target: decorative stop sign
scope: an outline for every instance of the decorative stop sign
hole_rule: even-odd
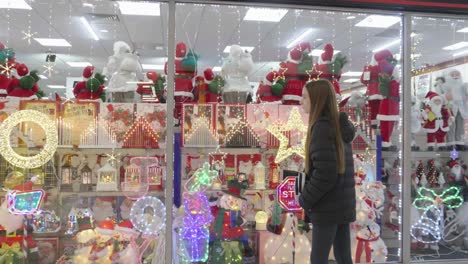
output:
[[[302,210],[298,202],[295,198],[295,185],[296,177],[291,176],[287,176],[281,183],[277,188],[277,195],[279,203],[285,210],[290,211],[298,211]]]

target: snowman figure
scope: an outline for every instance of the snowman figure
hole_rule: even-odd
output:
[[[252,70],[254,65],[251,54],[247,51],[245,51],[238,45],[231,45],[229,56],[225,58],[222,67],[222,73],[225,83],[222,93],[223,93],[223,103],[246,103],[252,94],[253,90],[247,78]]]
[[[220,199],[219,205],[220,209],[216,210],[215,220],[212,224],[210,232],[212,237],[214,240],[212,248],[213,248],[211,260],[211,263],[216,264],[227,263],[238,264],[242,264],[242,248],[246,256],[253,253],[248,244],[248,241],[243,231],[243,225],[247,222],[241,216],[241,211],[243,203],[246,199],[243,195],[248,186],[248,181],[240,182],[236,179],[228,181],[227,186],[227,190],[223,190],[223,194]]]
[[[379,262],[377,263],[385,262],[388,251],[386,246],[384,242],[380,236],[380,226],[370,218],[361,226],[360,230],[357,231],[356,236],[357,243],[356,243],[354,252],[355,252],[354,258],[355,263],[364,263]]]

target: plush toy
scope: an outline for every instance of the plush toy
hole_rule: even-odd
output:
[[[375,222],[371,220],[367,220],[356,233],[356,239],[357,241],[355,249],[354,260],[355,263],[371,263],[376,262],[381,263],[386,262],[386,258],[388,253],[387,248],[384,242],[380,236],[380,226]]]
[[[28,100],[31,99],[41,99],[44,95],[43,91],[38,88],[37,82],[41,79],[38,75],[37,71],[31,71],[30,73],[28,67],[24,64],[16,64],[15,68],[17,73],[20,78],[12,77],[8,86],[7,91],[8,95],[7,98],[19,98]]]
[[[165,103],[166,101],[165,90],[165,86],[166,80],[165,76],[160,75],[156,72],[150,71],[145,74],[147,78],[152,84],[143,83],[139,83],[136,92],[141,95],[141,102],[156,102]]]
[[[280,63],[279,69],[268,73],[264,81],[260,84],[258,94],[259,102],[272,102],[276,101],[280,98],[284,104],[293,105],[299,105],[302,98],[302,91],[304,84],[309,80],[309,72],[312,68],[312,58],[309,54],[311,51],[311,45],[306,41],[295,46],[289,51],[287,60]]]
[[[220,95],[225,83],[223,77],[220,75],[215,74],[211,68],[207,68],[203,73],[203,76],[197,76],[195,79],[195,99],[199,104],[208,103],[215,103],[220,102]]]
[[[427,106],[425,106],[422,113],[423,119],[425,122],[423,127],[427,133],[427,143],[429,151],[433,151],[436,143],[440,150],[445,149],[445,137],[449,129],[450,123],[454,120],[451,116],[450,112],[446,107],[444,100],[440,95],[432,91],[429,91],[426,96],[427,102]]]
[[[320,56],[318,65],[315,66],[315,71],[312,71],[311,78],[314,79],[327,79],[332,83],[335,90],[337,100],[341,102],[341,91],[339,81],[341,77],[342,69],[347,62],[347,57],[340,53],[334,56],[334,47],[330,44],[326,44],[324,48],[324,52]]]
[[[248,76],[252,70],[254,65],[251,54],[247,51],[242,49],[239,45],[231,45],[228,57],[224,59],[222,67],[222,76],[224,77],[225,81],[224,87],[222,88],[223,100],[224,103],[244,103],[248,102],[248,99],[252,97],[252,88],[248,80]]]
[[[175,59],[175,86],[174,97],[176,104],[174,115],[174,118],[181,119],[182,115],[182,104],[185,103],[193,102],[194,98],[193,92],[194,88],[192,82],[193,79],[197,72],[198,55],[193,52],[194,51],[189,50],[185,43],[180,42],[176,44]],[[167,63],[165,65],[165,74],[168,74]]]
[[[84,80],[80,82],[76,83],[75,88],[74,86],[73,92],[76,98],[80,100],[94,100],[101,99],[104,103],[106,100],[105,92],[104,90],[105,76],[99,73],[94,73],[95,67],[93,66],[88,66],[83,69],[82,77],[83,75]]]
[[[110,94],[111,102],[130,103],[135,102],[135,91],[137,87],[136,82],[142,78],[142,69],[139,60],[138,55],[131,52],[130,46],[126,43],[122,41],[118,41],[114,43],[114,54],[109,57],[107,65],[103,72],[105,75],[110,77],[109,84],[108,82],[107,90]]]
[[[463,82],[462,73],[456,69],[451,69],[445,79],[445,83],[440,83],[438,93],[448,101],[448,106],[451,110],[454,117],[454,121],[447,134],[447,146],[456,146],[460,150],[464,150],[464,146],[465,122],[468,118],[468,84]]]
[[[393,72],[397,62],[390,51],[386,50],[383,50],[376,53],[374,57],[377,62],[377,65],[379,69],[379,82],[378,84],[379,94],[383,97],[379,105],[377,119],[379,122],[382,139],[382,150],[388,150],[394,147],[391,142],[391,137],[396,123],[399,119],[399,107],[400,103],[399,94],[399,89],[400,85],[398,81],[396,81],[393,75]]]
[[[247,199],[243,197],[243,194],[246,189],[246,185],[241,183],[236,180],[230,180],[227,184],[227,190],[223,190],[223,194],[220,199],[219,203],[220,207],[210,228],[211,234],[214,239],[211,263],[234,263],[232,264],[242,263],[242,251],[243,247],[245,252],[249,250],[248,241],[244,234],[243,225],[245,224],[245,220],[241,217],[241,210],[243,201]]]

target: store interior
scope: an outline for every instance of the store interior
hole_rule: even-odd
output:
[[[353,143],[357,201],[357,221],[351,224],[353,259],[356,263],[400,262],[402,254],[402,184],[411,184],[411,256],[412,261],[468,259],[468,207],[465,201],[468,170],[464,161],[467,149],[463,106],[456,114],[450,89],[464,89],[464,102],[468,96],[468,19],[438,15],[411,15],[411,66],[411,87],[404,87],[402,69],[403,18],[400,13],[342,9],[257,8],[247,5],[219,5],[199,3],[175,3],[175,32],[169,32],[169,3],[161,2],[91,0],[17,0],[0,3],[0,17],[5,24],[0,30],[0,126],[5,129],[0,134],[0,186],[6,190],[1,192],[0,227],[0,246],[13,247],[14,243],[26,241],[13,255],[13,263],[116,263],[137,263],[164,263],[164,252],[172,248],[174,263],[309,263],[311,227],[292,196],[283,200],[279,188],[304,170],[302,141],[307,129],[307,116],[300,107],[301,88],[307,81],[329,78],[340,97],[340,110],[347,112],[356,129],[356,137]],[[403,126],[411,125],[411,175],[403,174]],[[385,80],[392,94],[376,99],[394,107],[392,114],[370,105],[377,100],[369,94],[370,87],[378,90]],[[174,172],[166,172],[167,160],[167,122],[174,118]],[[431,117],[431,103],[438,97],[449,114],[440,116],[441,125]],[[411,120],[403,120],[403,93],[410,89],[413,103]],[[175,113],[165,104],[170,75],[175,77]],[[39,77],[29,89],[21,81],[12,89],[11,79],[35,78],[34,69]],[[20,208],[26,193],[38,202],[35,207]],[[174,191],[173,215],[166,215],[165,202]],[[219,219],[228,219],[218,211],[231,210],[229,228],[223,228]],[[42,112],[37,117],[17,114],[27,110]],[[240,88],[234,96],[225,95],[227,87]],[[233,195],[230,189],[235,182],[242,194]],[[167,62],[175,62],[175,73],[168,73]],[[166,232],[165,221],[173,222],[172,234]],[[165,186],[174,180],[174,189],[168,192]],[[167,236],[173,237],[173,246],[164,243]],[[128,90],[116,90],[118,81]],[[379,70],[374,77],[371,67],[377,65]],[[130,91],[131,98],[117,96]],[[167,46],[172,37],[177,47]],[[25,189],[26,183],[33,185],[32,191]],[[177,57],[168,58],[171,48]],[[299,79],[300,89],[292,87]],[[97,82],[96,88],[88,88],[92,82]],[[76,91],[80,85],[89,90]],[[452,131],[456,139],[446,136]],[[37,157],[25,161],[20,157]]]

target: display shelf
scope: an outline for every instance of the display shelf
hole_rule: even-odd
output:
[[[100,192],[94,191],[90,191],[88,192],[61,192],[60,195],[62,197],[78,196],[83,197],[103,197],[110,196],[125,196],[123,191],[98,191]],[[147,195],[148,196],[155,196],[160,197],[164,196],[164,191],[149,191]]]

